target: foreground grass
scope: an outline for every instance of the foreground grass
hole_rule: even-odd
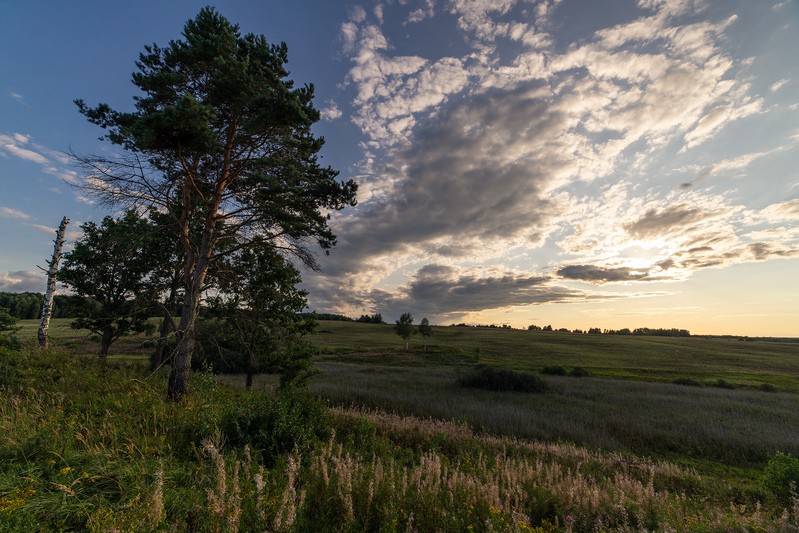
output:
[[[163,402],[164,375],[148,376],[144,363],[112,362],[103,370],[88,358],[57,350],[42,354],[30,348],[17,352],[0,351],[0,392],[5,400],[0,406],[0,531],[378,531],[796,531],[799,507],[784,509],[763,492],[732,495],[715,487],[715,481],[672,463],[616,453],[598,453],[568,444],[555,444],[477,433],[464,424],[353,409],[328,409],[299,393],[277,396],[269,391],[251,392],[220,386],[212,376],[195,374],[192,392],[180,406]]]

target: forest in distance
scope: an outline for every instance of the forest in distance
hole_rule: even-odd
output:
[[[563,333],[658,336],[678,337],[697,336],[686,329],[674,328],[651,328],[647,327],[612,329],[604,329],[597,327],[582,329],[557,328],[551,325],[541,326],[532,324],[526,327],[527,331],[557,331]],[[11,316],[20,320],[40,319],[44,294],[34,292],[24,292],[16,293],[0,291],[0,307],[7,309]],[[76,295],[55,294],[52,318],[79,318],[86,309],[98,308],[98,304],[88,298]],[[340,314],[314,311],[313,313],[304,312],[299,314],[305,316],[313,316],[317,320],[387,324],[381,313],[365,314],[355,318]],[[705,337],[734,338],[745,340],[759,339],[768,341],[799,342],[799,337],[755,337],[736,335],[732,332],[724,335],[698,335]],[[453,323],[448,327],[465,327],[499,329],[518,329],[506,324],[487,324]],[[147,316],[154,317],[158,316],[158,309],[152,309]]]

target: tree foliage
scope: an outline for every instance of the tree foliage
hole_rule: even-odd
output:
[[[14,336],[14,332],[18,329],[17,325],[17,319],[10,314],[8,309],[0,306],[0,346],[6,345],[11,346],[15,345],[16,343]]]
[[[82,224],[83,236],[76,242],[73,250],[65,254],[64,263],[59,272],[59,279],[77,294],[96,303],[85,307],[72,325],[77,329],[87,329],[101,337],[99,355],[101,361],[105,361],[111,344],[121,336],[146,330],[149,307],[153,297],[149,284],[154,265],[157,261],[162,245],[156,233],[146,220],[131,210],[121,218],[105,217],[99,226],[93,222]]]
[[[405,340],[405,350],[407,351],[409,347],[408,345],[410,337],[412,336],[414,331],[413,326],[413,316],[409,313],[403,313],[398,321],[397,319],[394,329],[396,333]]]
[[[219,339],[215,339],[214,346],[205,346],[206,350],[224,347],[228,360],[226,365],[247,373],[247,386],[251,387],[254,374],[266,371],[280,372],[282,385],[303,382],[310,368],[310,352],[301,337],[315,329],[316,321],[311,317],[304,317],[299,313],[305,308],[307,293],[296,287],[301,280],[299,271],[269,246],[241,250],[227,259],[217,274],[219,294],[212,300],[211,312],[218,322],[214,329],[218,336],[220,327],[225,330],[225,342],[219,343]]]
[[[314,242],[326,253],[336,242],[328,223],[328,213],[355,204],[356,183],[337,181],[337,171],[319,164],[317,155],[325,142],[310,130],[320,116],[312,103],[314,92],[312,85],[295,88],[285,67],[288,57],[286,44],[270,45],[263,36],[241,35],[238,28],[211,8],[203,8],[195,18],[187,22],[180,40],[171,41],[165,48],[150,44],[140,56],[132,81],[144,94],[135,98],[135,111],[120,112],[103,103],[93,108],[78,100],[79,109],[89,120],[107,130],[107,139],[127,151],[127,158],[80,157],[98,178],[87,185],[91,192],[105,202],[132,205],[144,203],[176,216],[176,226],[184,255],[183,274],[184,294],[181,318],[176,334],[178,342],[169,383],[169,398],[178,399],[187,392],[196,325],[209,268],[238,250],[267,243],[313,267],[317,265],[310,246]],[[192,231],[192,219],[202,220],[200,231]]]
[[[424,349],[426,352],[427,346],[426,344],[428,336],[429,338],[432,334],[432,328],[428,320],[425,316],[421,321],[417,329],[420,335],[422,335],[424,344]]]

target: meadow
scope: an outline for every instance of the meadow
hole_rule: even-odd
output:
[[[469,328],[435,328],[426,352],[417,336],[406,353],[402,341],[386,325],[322,322],[316,334],[318,375],[310,382],[310,394],[297,390],[275,391],[275,376],[261,376],[253,391],[243,390],[241,377],[195,373],[191,392],[181,405],[165,403],[165,369],[150,374],[146,358],[152,339],[132,336],[113,346],[110,362],[102,369],[93,357],[97,344],[58,320],[51,329],[54,348],[43,354],[31,346],[36,324],[23,322],[21,350],[0,349],[0,520],[0,531],[727,531],[799,531],[799,501],[772,465],[775,451],[797,454],[799,344],[732,339],[611,337]],[[556,365],[588,369],[589,377],[543,375],[550,389],[540,394],[490,391],[461,387],[457,380],[478,363],[531,373]]]

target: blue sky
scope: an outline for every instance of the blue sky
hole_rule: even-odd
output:
[[[315,130],[327,139],[323,161],[360,183],[358,207],[332,216],[340,242],[330,257],[320,257],[321,272],[303,274],[312,309],[356,315],[379,312],[392,321],[405,311],[438,323],[468,322],[577,328],[678,327],[697,333],[799,336],[799,64],[796,60],[799,8],[797,1],[630,0],[602,3],[589,0],[404,0],[343,3],[328,1],[263,2],[251,0],[216,3],[217,10],[243,29],[288,44],[292,79],[314,84],[323,119]],[[69,239],[77,238],[79,224],[108,214],[70,187],[83,179],[65,152],[96,153],[109,149],[96,139],[103,133],[78,114],[73,99],[130,110],[135,90],[129,79],[142,46],[178,38],[184,22],[197,14],[204,2],[0,1],[0,290],[43,292],[45,281],[40,271],[52,249],[55,228],[63,215],[71,219]]]

